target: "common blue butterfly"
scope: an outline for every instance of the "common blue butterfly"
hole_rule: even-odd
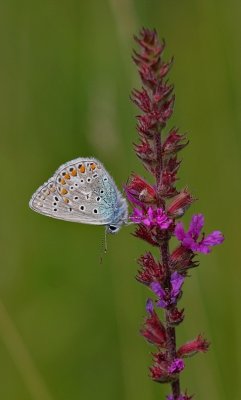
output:
[[[106,170],[101,162],[93,158],[78,158],[61,165],[53,176],[34,193],[29,203],[30,208],[37,212],[47,216],[68,221],[97,225],[105,225],[108,233],[114,233],[118,232],[122,225],[127,223],[128,219],[128,207],[126,201],[117,188],[113,180]]]

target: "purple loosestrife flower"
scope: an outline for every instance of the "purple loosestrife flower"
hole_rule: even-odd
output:
[[[193,397],[181,392],[180,383],[180,375],[184,367],[183,358],[201,352],[207,351],[209,344],[200,334],[195,339],[176,348],[176,327],[184,321],[184,309],[179,307],[178,303],[181,298],[183,284],[189,269],[196,267],[200,264],[194,259],[196,252],[209,253],[212,246],[222,243],[223,237],[220,231],[215,231],[208,235],[199,237],[204,224],[204,217],[200,214],[193,217],[188,231],[186,233],[182,223],[175,221],[184,215],[195,199],[186,187],[179,190],[176,186],[177,176],[181,162],[178,158],[179,153],[188,143],[186,136],[179,132],[178,128],[170,128],[164,135],[164,130],[173,112],[175,97],[172,86],[166,77],[172,65],[172,61],[163,61],[164,42],[160,42],[156,30],[142,29],[139,36],[135,38],[140,50],[134,51],[133,59],[137,67],[142,83],[142,88],[138,90],[133,90],[131,98],[140,111],[137,117],[137,129],[139,140],[134,146],[135,153],[147,172],[152,175],[152,183],[133,173],[125,187],[127,197],[133,208],[130,220],[137,225],[133,235],[145,241],[147,245],[159,248],[160,260],[155,257],[150,251],[146,251],[137,261],[140,267],[136,277],[137,281],[149,287],[155,296],[154,300],[148,299],[146,306],[147,316],[140,331],[143,337],[156,348],[157,352],[153,354],[153,363],[149,369],[152,380],[159,383],[167,383],[171,385],[172,394],[166,397],[167,400],[189,400]],[[175,235],[181,243],[174,250],[170,252],[170,241]],[[164,310],[163,317],[159,316],[160,308]]]
[[[211,247],[222,243],[224,239],[223,234],[219,231],[214,231],[210,234],[206,236],[203,235],[202,239],[198,242],[199,237],[202,229],[204,225],[204,217],[201,213],[193,216],[191,221],[190,226],[187,232],[184,231],[184,227],[182,222],[178,222],[176,226],[174,231],[175,235],[182,245],[184,247],[195,252],[200,252],[206,254],[211,251]]]
[[[158,307],[166,309],[172,305],[177,303],[177,300],[180,294],[182,286],[185,278],[176,272],[174,272],[171,276],[171,288],[170,292],[166,290],[163,289],[159,282],[155,282],[151,283],[150,287],[153,291],[158,297],[159,299],[156,303]]]
[[[154,209],[150,206],[147,210],[147,211],[143,209],[134,208],[133,214],[130,217],[131,221],[137,223],[141,224],[141,223],[148,227],[153,228],[151,227],[157,226],[161,229],[166,229],[171,225],[172,221],[165,213],[165,212],[162,208],[158,208]]]

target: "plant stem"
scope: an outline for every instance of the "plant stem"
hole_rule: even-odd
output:
[[[156,156],[157,163],[156,170],[156,177],[157,189],[158,201],[160,201],[160,189],[161,183],[162,165],[161,146],[161,133],[156,133],[155,138]]]
[[[157,163],[156,172],[157,196],[157,204],[160,208],[161,205],[165,210],[165,201],[161,198],[160,191],[162,180],[163,161],[162,158],[161,132],[156,134],[155,138],[156,156]],[[166,285],[169,290],[171,290],[171,271],[169,263],[169,243],[170,237],[166,236],[160,240],[160,254],[162,262],[163,267],[166,272]],[[176,336],[175,327],[169,326],[169,315],[170,311],[166,310],[165,318],[166,320],[167,346],[168,353],[168,357],[170,361],[174,360],[176,357]],[[178,399],[180,395],[180,382],[179,378],[171,383],[174,400]]]
[[[165,210],[165,202],[162,198],[160,194],[162,179],[163,162],[162,157],[162,148],[161,135],[161,131],[155,134],[155,141],[156,159],[157,163],[156,168],[156,176],[157,196],[157,206],[159,207],[163,207]]]
[[[168,356],[170,361],[174,360],[176,357],[176,336],[175,327],[170,326],[169,323],[169,319],[170,321],[169,315],[170,311],[166,309],[166,314],[165,316],[166,320],[166,324],[167,342]],[[171,288],[171,283],[170,281],[171,277],[171,273],[169,265],[169,239],[167,238],[162,241],[162,242],[160,246],[160,250],[162,261],[162,263],[165,269],[166,273],[166,285],[170,290]],[[179,377],[177,380],[173,381],[171,385],[174,398],[174,400],[178,399],[180,395],[180,382]]]

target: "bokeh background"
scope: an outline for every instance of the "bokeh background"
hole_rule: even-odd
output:
[[[193,212],[203,212],[206,217],[206,231],[221,229],[226,237],[225,243],[207,256],[202,256],[200,268],[192,271],[192,278],[186,281],[182,303],[186,311],[186,322],[178,328],[178,344],[202,332],[213,343],[210,352],[186,361],[186,369],[182,376],[182,387],[196,394],[196,399],[237,400],[241,398],[240,376],[241,298],[240,234],[241,224],[240,200],[241,84],[241,5],[238,1],[211,0],[173,1],[161,0],[61,0],[23,1],[9,0],[0,3],[0,127],[1,199],[0,236],[1,256],[0,279],[0,399],[5,400],[71,400],[82,399],[129,400],[164,399],[169,387],[154,384],[147,376],[152,348],[139,335],[138,330],[144,314],[144,306],[148,291],[135,281],[136,258],[149,247],[131,236],[132,226],[122,229],[118,235],[108,238],[108,252],[101,266],[99,262],[103,228],[81,225],[46,218],[31,211],[28,207],[29,198],[39,185],[46,181],[59,165],[78,156],[92,155],[100,158],[121,188],[132,170],[147,176],[134,154],[131,144],[136,140],[135,121],[136,110],[129,100],[130,89],[140,85],[136,70],[131,60],[132,37],[142,26],[155,27],[167,43],[166,57],[175,56],[175,63],[169,78],[175,83],[176,97],[175,113],[169,126],[176,125],[189,134],[190,144],[182,153],[183,163],[180,173],[180,187],[187,185],[199,200],[184,218],[187,224]]]

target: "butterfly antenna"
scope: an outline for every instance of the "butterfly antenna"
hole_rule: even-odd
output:
[[[101,243],[101,248],[100,263],[101,265],[103,262],[103,255],[107,253],[107,232],[105,228],[104,235],[102,238]]]

